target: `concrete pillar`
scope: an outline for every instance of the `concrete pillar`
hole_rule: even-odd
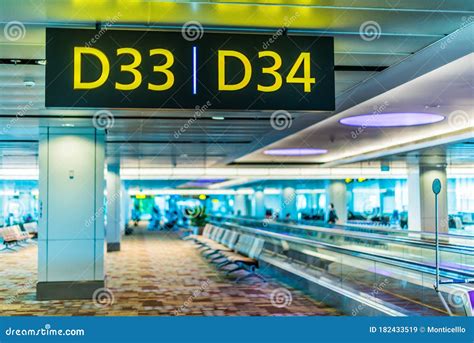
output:
[[[237,216],[240,211],[240,216],[247,216],[247,211],[246,200],[245,195],[241,194],[236,194],[234,198],[234,215],[236,215]]]
[[[91,299],[97,289],[104,287],[104,152],[104,133],[92,128],[55,128],[51,127],[40,130],[39,155],[39,215],[37,300],[58,299]]]
[[[2,188],[3,194],[4,195],[0,196],[0,227],[3,227],[5,224],[6,226],[6,219],[8,214],[6,212],[7,197],[5,194],[6,190],[6,186]]]
[[[327,196],[326,207],[326,220],[328,220],[328,216],[330,204],[334,204],[337,216],[339,217],[338,224],[343,224],[347,222],[347,188],[346,183],[342,180],[332,180],[327,184],[326,191]]]
[[[106,232],[107,252],[120,251],[121,234],[122,222],[123,224],[121,213],[121,192],[122,194],[120,175],[120,169],[119,165],[109,165],[107,168],[107,175],[106,179],[107,183],[107,217]]]
[[[289,219],[294,220],[298,220],[297,206],[296,191],[293,187],[285,187],[282,191],[282,199],[280,213],[280,219],[286,219],[287,214],[289,214]]]
[[[246,211],[244,212],[248,215],[247,216],[251,215],[252,211],[252,201],[250,196],[249,195],[245,195],[244,200],[245,198],[245,207]]]
[[[121,217],[120,215],[121,221],[121,234],[123,235],[130,218],[129,209],[128,211],[129,205],[129,196],[126,188],[123,182],[122,181],[120,186],[121,190],[121,195],[120,199],[121,207]]]
[[[307,206],[306,211],[308,214],[312,214],[313,212],[313,207],[315,203],[313,194],[306,194],[304,195],[305,197],[307,202]]]
[[[177,202],[179,197],[175,195],[170,195],[169,202],[168,202],[170,214],[171,213],[175,211],[178,211],[178,207]]]
[[[323,195],[324,194],[316,194],[315,197],[316,195],[315,201],[316,207],[315,205],[316,209],[320,210],[319,209],[321,208],[320,203],[321,199]]]
[[[311,196],[312,202],[312,208],[311,213],[312,215],[316,214],[317,210],[317,209],[319,206],[319,200],[320,194],[313,193],[309,196]]]
[[[235,205],[235,201],[233,196],[231,195],[226,195],[222,197],[222,203],[221,207],[222,209],[222,205],[225,209],[225,215],[232,215],[234,210],[234,206],[231,205],[231,200],[233,200]]]
[[[411,231],[421,231],[421,208],[420,175],[420,169],[418,165],[408,165],[407,187],[408,193],[408,229]]]
[[[262,220],[265,216],[264,194],[263,190],[257,190],[254,194],[254,216],[257,218],[262,218]]]

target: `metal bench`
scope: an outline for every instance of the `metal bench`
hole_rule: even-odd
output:
[[[238,270],[245,270],[249,272],[245,275],[240,277],[235,280],[237,282],[252,276],[256,276],[265,282],[267,281],[261,276],[255,272],[258,267],[258,258],[263,250],[264,240],[250,235],[240,234],[234,230],[230,230],[215,226],[211,224],[207,224],[203,231],[203,235],[193,235],[183,238],[186,240],[193,240],[198,246],[201,253],[213,263],[217,264],[217,268],[221,269],[226,266],[233,265],[236,267],[226,271],[226,276]]]
[[[234,280],[237,282],[252,276],[256,276],[265,282],[267,281],[260,275],[255,272],[258,267],[258,258],[263,250],[264,242],[265,240],[248,235],[242,234],[244,235],[240,235],[239,239],[235,247],[234,251],[223,251],[221,254],[225,261],[217,265],[220,270],[225,266],[230,265],[235,265],[235,267],[226,271],[226,275],[229,275],[234,272],[243,269],[249,271],[249,273]]]
[[[213,226],[210,224],[206,224],[203,230],[203,234],[201,235],[190,235],[186,237],[183,238],[183,240],[186,240],[195,241],[203,237],[204,237],[208,238]]]
[[[232,251],[234,248],[239,236],[237,232],[230,230],[225,230],[224,228],[224,233],[221,238],[218,242],[211,242],[206,245],[207,249],[203,251],[203,255],[207,258],[209,258],[212,260],[217,259],[223,257],[219,252],[228,251]]]
[[[208,245],[213,244],[215,244],[221,240],[225,232],[226,231],[222,228],[218,227],[213,227],[212,231],[208,238],[204,238],[199,240],[201,247],[199,248],[202,252],[208,249]]]
[[[22,224],[24,231],[28,232],[30,236],[30,238],[37,238],[38,234],[38,223],[36,222],[28,222],[30,223],[26,223]]]
[[[4,246],[0,251],[8,250],[15,251],[17,251],[11,247],[14,246],[20,246],[20,243],[25,241],[29,239],[30,238],[28,233],[22,233],[20,229],[17,225],[13,225],[15,226],[6,227],[0,230],[0,233],[3,239],[3,244]]]

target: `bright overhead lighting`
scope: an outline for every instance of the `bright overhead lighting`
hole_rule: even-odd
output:
[[[181,195],[198,196],[200,200],[204,200],[208,195],[224,195],[247,194],[253,194],[253,190],[249,189],[241,189],[237,190],[229,189],[213,189],[215,190],[207,189],[153,189],[143,190],[129,189],[128,194],[132,196],[141,195],[151,196],[174,195]]]
[[[256,179],[273,179],[277,180],[286,179],[342,179],[356,175],[362,175],[367,178],[384,178],[401,177],[406,176],[407,172],[406,168],[393,168],[388,172],[383,172],[378,168],[373,167],[346,168],[324,168],[320,167],[312,168],[279,168],[278,172],[273,168],[211,168],[207,169],[199,168],[136,168],[127,168],[125,167],[120,170],[121,179],[126,180],[158,180],[173,179],[188,180],[193,177],[216,179],[220,178],[230,180],[216,184],[211,188],[230,187],[246,182],[241,181]]]
[[[439,122],[445,119],[443,115],[427,113],[382,113],[376,114],[366,114],[353,116],[344,118],[339,121],[342,124],[347,126],[366,127],[371,127],[375,128],[384,127],[401,127],[425,125]]]
[[[38,169],[33,167],[34,168],[27,168],[23,167],[25,168],[15,168],[7,169],[9,168],[1,169],[0,170],[0,180],[37,180],[39,175]]]
[[[212,116],[212,119],[215,120],[223,120],[226,119],[222,116]]]
[[[5,196],[18,196],[19,194],[19,192],[18,191],[10,190],[0,190],[0,195]]]
[[[325,189],[297,189],[296,192],[296,194],[324,194],[326,192]]]
[[[316,155],[325,154],[329,151],[325,149],[305,148],[283,148],[281,149],[274,149],[266,150],[265,149],[264,154],[268,155],[283,156],[305,156]]]
[[[281,190],[276,188],[265,188],[264,191],[263,191],[265,195],[279,195],[281,192]]]
[[[66,123],[61,125],[63,127],[74,127],[75,125],[74,124]]]

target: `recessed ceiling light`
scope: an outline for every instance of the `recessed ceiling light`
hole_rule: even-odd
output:
[[[268,155],[283,156],[305,156],[316,155],[325,154],[329,151],[325,149],[307,148],[283,148],[281,149],[272,149],[266,150],[265,149],[264,154]]]
[[[436,123],[446,119],[443,115],[427,113],[381,113],[379,114],[366,114],[353,116],[344,118],[339,121],[341,124],[349,126],[366,127],[372,127],[376,128],[381,127],[400,127],[424,125]]]
[[[31,80],[25,80],[24,82],[24,86],[30,88],[35,86],[35,81]]]
[[[63,127],[74,127],[75,125],[74,124],[66,123],[61,125]]]
[[[212,116],[212,119],[215,120],[223,120],[226,119],[222,116]]]

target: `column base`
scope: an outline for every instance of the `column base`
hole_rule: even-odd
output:
[[[115,243],[107,243],[107,252],[121,251],[120,250],[120,244],[122,243],[118,242],[113,242]]]
[[[36,296],[37,300],[61,300],[84,299],[90,299],[92,300],[94,292],[98,289],[105,287],[105,280],[95,280],[93,281],[67,281],[45,282],[38,282]]]

